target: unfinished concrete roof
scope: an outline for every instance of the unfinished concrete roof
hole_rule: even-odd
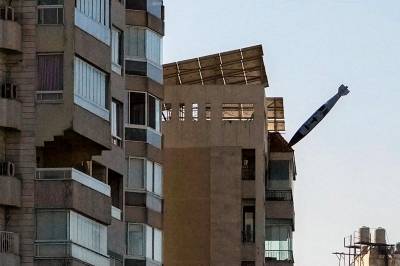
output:
[[[194,84],[211,85],[255,84],[261,84],[268,88],[268,82],[263,59],[263,50],[261,45],[249,47],[225,52],[176,62],[163,65],[164,75],[164,85],[189,85]]]
[[[291,152],[295,151],[288,145],[288,143],[282,136],[279,132],[269,132],[268,135],[270,147],[270,152]]]

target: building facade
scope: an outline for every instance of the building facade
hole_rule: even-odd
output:
[[[161,149],[161,102],[163,98],[162,51],[162,38],[164,34],[164,9],[162,0],[41,0],[29,1],[16,0],[0,2],[0,265],[162,265],[163,163]]]
[[[294,228],[294,213],[292,191],[292,184],[295,174],[294,158],[293,151],[279,133],[284,129],[283,102],[272,98],[266,98],[265,89],[268,85],[263,59],[262,46],[256,46],[182,61],[164,65],[164,98],[163,119],[165,175],[164,184],[165,199],[164,224],[164,262],[166,266],[192,266],[227,265],[232,266],[293,265],[292,242],[292,232]]]

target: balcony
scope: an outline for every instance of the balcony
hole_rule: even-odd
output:
[[[15,266],[20,265],[19,250],[19,238],[18,234],[11,232],[0,231],[0,265]]]
[[[269,201],[293,201],[292,191],[290,190],[267,190],[266,193],[266,200]]]
[[[147,27],[163,35],[164,35],[164,8],[162,0],[126,0],[126,24]]]
[[[137,125],[133,125],[127,124],[125,126],[125,140],[130,141],[138,141],[147,143],[159,149],[161,149],[162,143],[162,134],[159,132],[149,127]]]
[[[73,258],[89,263],[90,265],[103,266],[110,266],[110,261],[108,257],[102,254],[96,252],[77,244],[67,241],[63,242],[39,243],[35,243],[35,261],[42,258],[47,260],[50,258],[59,264],[53,264],[56,265],[60,265],[60,264],[64,262],[65,258]],[[43,265],[48,265],[47,263]]]
[[[84,214],[105,224],[111,224],[111,191],[110,186],[88,175],[73,168],[38,168],[36,172],[36,191],[35,204],[36,208],[53,208],[72,209]]]
[[[3,94],[0,98],[0,127],[8,128],[18,130],[22,129],[21,128],[21,113],[22,115],[21,107],[21,103],[14,98],[12,97],[3,97]],[[4,83],[2,87],[6,86]],[[0,34],[1,36],[1,31]]]
[[[0,52],[8,52],[13,53],[22,51],[22,43],[21,39],[22,34],[21,27],[19,23],[15,21],[15,16],[13,8],[9,7],[0,7]]]
[[[266,211],[266,218],[271,219],[289,219],[293,221],[295,216],[293,198],[291,190],[266,190],[266,201],[265,205]]]
[[[268,266],[289,266],[293,265],[294,262],[293,257],[293,251],[291,250],[265,250],[265,265]]]

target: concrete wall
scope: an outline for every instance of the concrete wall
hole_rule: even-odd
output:
[[[16,100],[0,98],[0,127],[2,127],[14,129],[21,129],[21,104],[20,102]]]
[[[164,102],[172,104],[172,120],[163,123],[164,143],[164,190],[165,194],[164,235],[164,253],[166,266],[185,265],[241,265],[241,260],[253,255],[251,259],[256,261],[256,265],[264,265],[264,241],[265,219],[264,199],[265,189],[264,179],[265,169],[265,132],[264,89],[261,85],[235,86],[208,86],[194,85],[192,86],[165,86]],[[244,245],[241,240],[242,222],[242,195],[253,195],[256,206],[256,243],[252,246]],[[222,103],[253,103],[255,109],[254,120],[244,121],[222,121]],[[241,149],[256,148],[256,180],[251,182],[241,181]],[[191,103],[199,103],[199,121],[192,121]],[[178,121],[178,103],[185,103],[185,121]],[[211,121],[205,121],[205,103],[211,103]]]
[[[266,209],[266,218],[271,219],[294,219],[294,206],[293,201],[266,201],[265,207]]]
[[[21,50],[21,28],[20,24],[14,21],[4,20],[0,20],[0,49],[4,49],[11,50],[14,52],[20,52]]]
[[[124,221],[120,221],[113,218],[110,226],[108,226],[108,249],[113,252],[122,256],[125,254],[126,248],[125,242],[126,236],[126,228],[125,223]]]
[[[0,253],[0,261],[2,264],[0,265],[9,266],[20,266],[20,257],[17,255],[10,253]]]
[[[21,206],[21,182],[17,177],[5,176],[0,175],[0,187],[2,190],[0,194],[0,205],[4,205],[8,206],[19,207]]]

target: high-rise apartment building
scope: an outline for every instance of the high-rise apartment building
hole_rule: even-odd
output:
[[[162,0],[16,0],[0,2],[0,266],[25,265],[105,265],[162,265],[162,228],[163,196],[162,191],[163,169],[161,149],[161,102],[163,98],[162,51],[162,38],[164,34],[164,9]]]
[[[263,52],[261,46],[255,46],[164,65],[164,106],[163,110],[164,156],[164,191],[165,195],[164,222],[164,262],[166,266],[212,266],[293,265],[292,242],[292,232],[294,228],[294,212],[292,192],[292,182],[295,178],[294,153],[280,133],[284,128],[283,98],[266,98],[265,89],[268,85],[263,59]]]

